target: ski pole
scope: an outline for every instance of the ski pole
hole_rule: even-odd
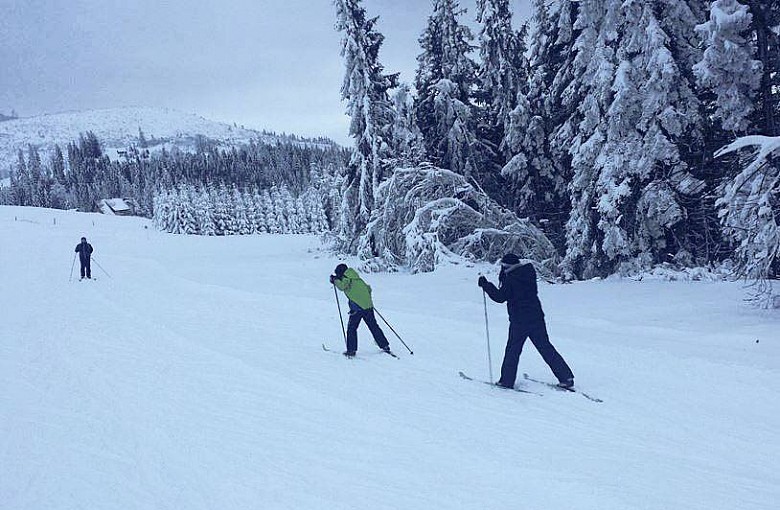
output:
[[[92,257],[92,259],[103,272],[104,272],[111,280],[112,278],[99,263],[95,258],[96,257]]]
[[[334,295],[337,305],[343,335],[345,343],[345,348],[348,348],[347,343],[347,339],[344,325],[342,313],[341,314],[340,302],[338,296],[337,290],[335,284],[333,284]]]
[[[395,335],[407,349],[412,356],[414,353],[395,330],[389,323],[382,315],[377,308],[373,308],[383,321],[391,330]]]
[[[483,301],[484,309],[485,325],[487,345],[487,349],[489,369],[490,383],[494,382],[492,372],[492,363],[490,345],[490,341],[489,328],[487,306],[486,297],[486,293],[483,289]]]
[[[69,282],[72,282],[72,276],[75,265],[76,255],[75,251],[74,254],[69,278]]]

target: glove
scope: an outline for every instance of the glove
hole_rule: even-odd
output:
[[[329,278],[329,280],[331,284],[335,284],[336,279],[337,279],[335,275],[330,275]]]
[[[480,276],[478,280],[478,285],[480,288],[484,288],[487,285],[488,281],[484,276]]]

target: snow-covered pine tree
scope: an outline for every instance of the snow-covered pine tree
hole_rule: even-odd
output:
[[[153,199],[153,221],[156,228],[161,231],[167,232],[171,232],[171,227],[168,222],[170,218],[170,214],[169,212],[170,208],[169,193],[164,190],[156,192]]]
[[[286,206],[282,192],[279,186],[273,185],[269,192],[269,195],[271,206],[272,225],[271,230],[272,233],[285,234],[289,233],[289,227],[286,215],[285,206]]]
[[[566,255],[562,263],[563,272],[568,278],[587,277],[603,274],[601,267],[603,256],[597,225],[595,185],[597,177],[595,166],[606,138],[604,114],[611,103],[613,77],[616,69],[615,43],[617,36],[619,5],[608,0],[597,0],[580,4],[574,26],[579,31],[574,44],[575,56],[568,71],[573,77],[564,97],[565,102],[576,100],[580,103],[554,139],[558,142],[567,142],[571,156],[571,179],[568,188],[572,208],[566,224]]]
[[[310,233],[319,234],[326,233],[329,229],[327,219],[320,194],[316,189],[310,187],[302,196],[310,228]]]
[[[240,235],[249,235],[254,231],[250,221],[249,214],[249,207],[248,207],[244,192],[234,185],[232,191],[232,200],[234,207],[234,214],[233,221],[235,229],[235,234]]]
[[[201,235],[212,236],[217,235],[216,224],[214,213],[214,192],[210,185],[202,188],[195,195],[195,212],[198,223],[198,228]]]
[[[300,219],[297,215],[297,208],[295,199],[287,187],[282,185],[279,189],[280,205],[281,214],[284,216],[284,224],[287,226],[283,232],[287,234],[298,234],[301,230]]]
[[[427,159],[436,165],[468,177],[477,177],[477,173],[484,165],[486,147],[480,144],[476,132],[477,117],[472,97],[477,83],[477,64],[468,56],[474,49],[471,43],[473,35],[469,27],[460,23],[459,19],[467,10],[461,9],[457,0],[434,0],[432,13],[428,19],[427,26],[419,40],[422,50],[419,56],[415,82],[417,93],[416,118],[425,142]]]
[[[307,210],[304,201],[303,196],[300,195],[294,199],[295,203],[295,215],[297,219],[298,227],[297,233],[302,234],[307,234],[312,232],[313,230]]]
[[[231,194],[224,184],[220,184],[213,192],[212,200],[215,234],[219,236],[228,235],[235,235],[232,198]]]
[[[525,40],[528,25],[523,25],[519,31],[515,31],[512,26],[512,14],[509,0],[477,0],[477,21],[481,26],[478,36],[480,59],[478,74],[478,100],[480,104],[482,126],[479,137],[497,154],[496,162],[501,166],[505,165],[507,152],[504,140],[510,121],[510,114],[517,104],[518,95],[526,89],[529,75],[529,64],[525,55],[526,51]]]
[[[760,113],[757,121],[759,134],[770,136],[777,136],[780,132],[780,81],[780,0],[747,0],[752,16],[752,24],[753,36],[756,46],[756,58],[761,62],[763,70],[757,103],[757,108]]]
[[[395,144],[394,150],[396,161],[395,166],[401,168],[412,167],[417,165],[425,160],[425,146],[422,133],[418,127],[415,112],[415,99],[408,83],[401,83],[392,96],[393,104],[396,114],[393,131]]]
[[[508,159],[502,170],[502,175],[508,179],[511,191],[510,206],[522,217],[528,217],[543,228],[562,252],[565,244],[562,234],[569,207],[566,185],[571,159],[565,147],[570,147],[567,143],[553,144],[554,131],[567,132],[564,123],[576,110],[578,103],[572,101],[565,107],[562,96],[571,80],[571,67],[573,36],[571,10],[578,5],[567,1],[548,4],[547,0],[535,0],[534,4],[532,41],[530,53],[530,76],[526,92],[519,89],[514,108],[510,113],[504,139],[504,151]]]
[[[274,234],[281,233],[281,229],[277,218],[274,204],[271,192],[273,188],[269,189],[267,188],[262,191],[262,205],[264,212],[266,228],[266,232]]]
[[[687,40],[676,40],[671,34],[683,34],[680,23],[687,23],[691,32],[696,22],[695,16],[679,2],[628,0],[619,4],[612,2],[589,2],[581,4],[576,25],[580,30],[574,67],[584,94],[578,113],[581,117],[571,150],[574,176],[571,184],[572,210],[567,227],[567,255],[564,264],[570,275],[584,276],[609,274],[619,269],[647,267],[688,250],[686,215],[681,196],[701,193],[704,183],[690,174],[691,145],[701,145],[702,119],[698,100],[693,90],[693,76],[687,65],[694,53]],[[576,68],[584,64],[584,71],[580,74]]]
[[[342,55],[345,66],[345,76],[341,90],[342,97],[347,103],[347,112],[351,119],[350,134],[355,139],[355,148],[350,162],[341,210],[340,237],[345,251],[356,252],[357,241],[369,219],[373,208],[376,189],[392,170],[394,139],[392,132],[395,114],[387,92],[397,85],[397,74],[385,74],[383,66],[379,60],[379,52],[385,37],[375,29],[378,18],[368,18],[360,0],[334,0],[337,16],[336,29],[342,33]]]
[[[749,147],[757,148],[753,161],[731,181],[726,184],[724,194],[718,201],[719,211],[725,232],[735,245],[735,257],[738,275],[759,282],[758,300],[760,304],[780,308],[780,297],[773,294],[772,281],[780,277],[780,166],[776,161],[780,151],[780,137],[770,137],[754,135],[741,138],[718,152],[718,157]]]
[[[199,234],[199,226],[196,218],[194,200],[195,191],[191,185],[179,185],[176,194],[175,206],[177,210],[176,213],[177,233],[192,234]]]
[[[262,195],[256,187],[253,187],[247,198],[247,201],[249,205],[249,215],[253,234],[266,233],[268,232]]]
[[[723,130],[738,134],[745,134],[751,126],[750,118],[756,109],[755,101],[756,95],[761,83],[762,63],[754,58],[757,49],[749,38],[751,34],[752,17],[747,6],[736,0],[717,0],[712,3],[708,21],[695,28],[704,41],[705,49],[702,60],[693,67],[700,86],[712,91],[715,96],[715,107],[712,114],[719,122]]]

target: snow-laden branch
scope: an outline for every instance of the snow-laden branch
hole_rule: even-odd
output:
[[[718,158],[728,154],[733,153],[748,147],[758,147],[759,149],[754,161],[753,165],[759,164],[763,163],[766,159],[774,153],[780,151],[780,137],[772,137],[760,135],[752,135],[738,138],[733,142],[715,152],[715,157]]]

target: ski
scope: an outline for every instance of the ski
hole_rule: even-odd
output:
[[[468,381],[478,382],[495,388],[504,390],[513,391],[521,393],[530,394],[539,396],[543,396],[542,394],[527,390],[518,388],[506,388],[502,387],[490,382],[475,379],[469,376],[462,371],[457,372],[461,378]]]
[[[344,356],[343,354],[331,349],[324,343],[322,343],[322,349],[326,352],[337,354]],[[401,359],[391,351],[388,351],[380,350],[381,353],[389,355],[394,358],[397,359]],[[359,356],[354,356],[349,359],[359,358],[357,357]]]
[[[526,373],[524,373],[523,376],[526,381],[532,382],[538,384],[544,385],[558,391],[568,392],[573,393],[577,393],[581,395],[587,399],[594,402],[601,403],[604,401],[599,398],[594,397],[588,394],[578,390],[574,388],[566,388],[553,383],[551,383],[535,379],[531,377]]]

